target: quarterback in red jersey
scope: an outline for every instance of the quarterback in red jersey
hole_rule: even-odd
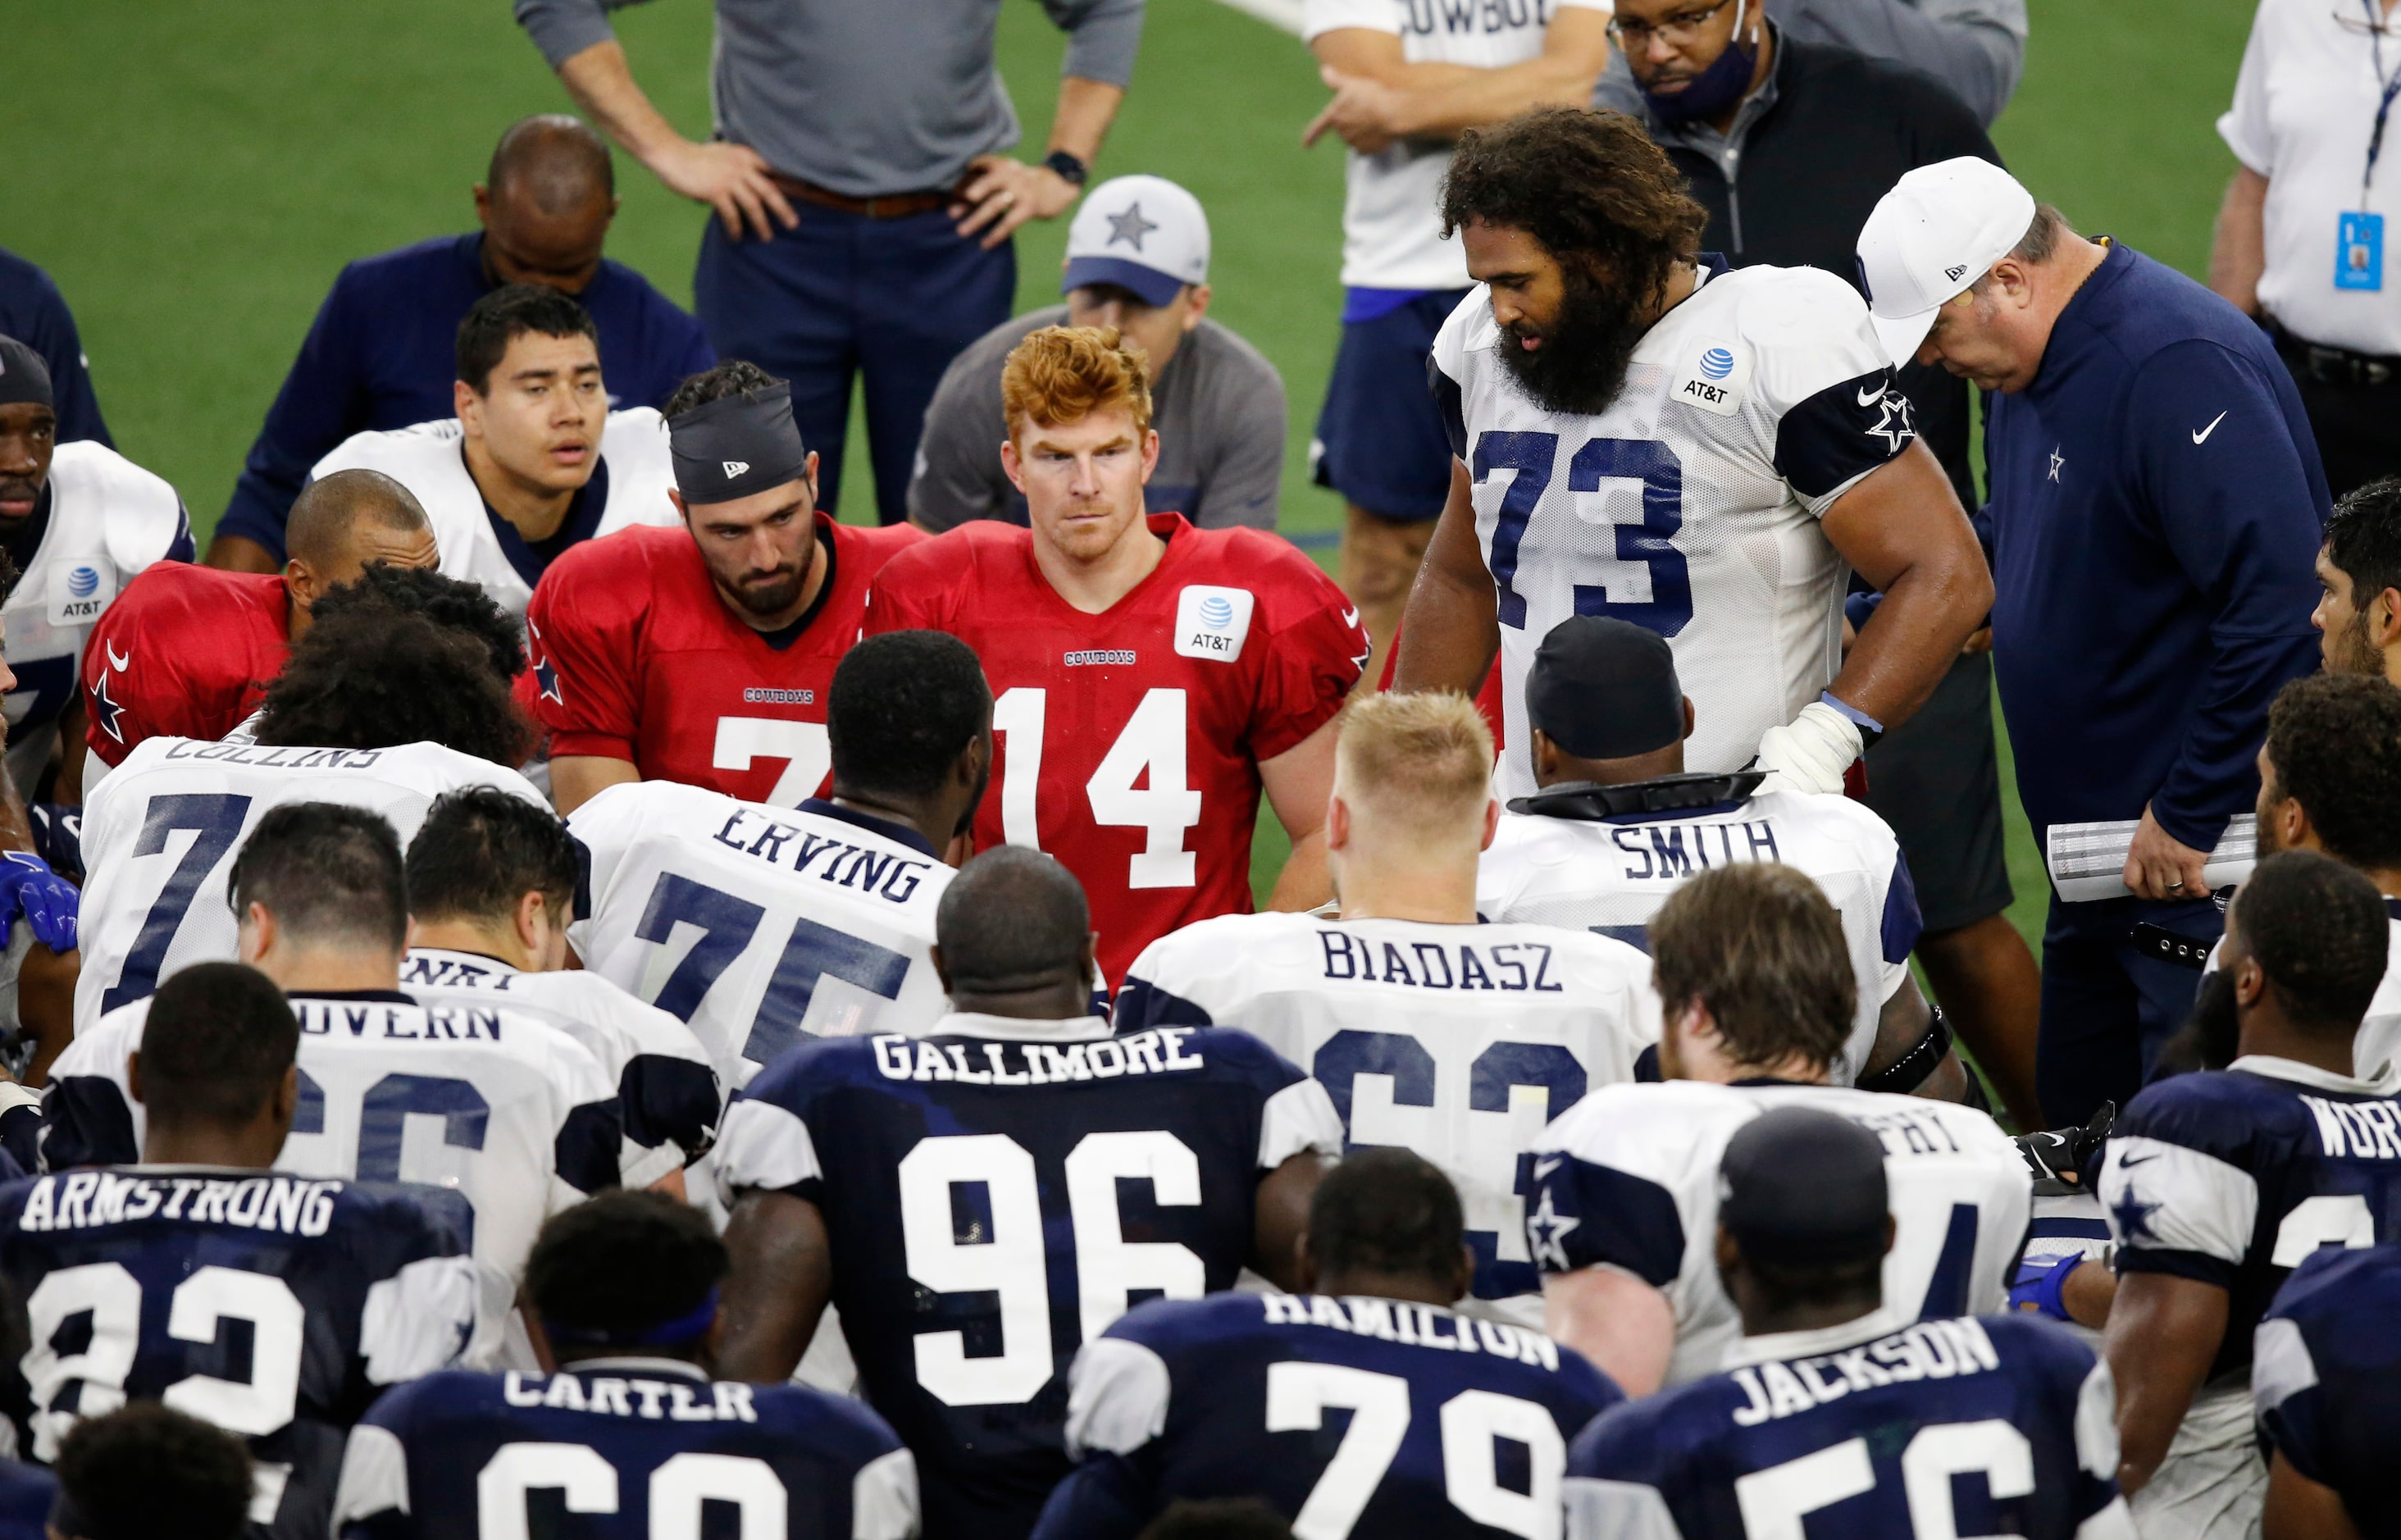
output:
[[[858,639],[870,584],[890,557],[926,537],[908,525],[874,529],[839,526],[815,507],[817,455],[805,449],[791,418],[789,386],[748,364],[732,360],[684,382],[665,407],[682,528],[637,527],[570,548],[543,573],[528,610],[528,670],[519,682],[520,700],[549,734],[552,792],[563,815],[610,786],[646,779],[675,780],[755,802],[792,807],[817,792],[830,766],[826,698],[836,664]]]
[[[435,539],[421,505],[403,486],[378,472],[353,469],[314,482],[293,506],[287,538],[288,559],[280,574],[240,573],[177,562],[159,562],[136,576],[102,615],[84,652],[80,680],[87,717],[87,743],[103,765],[114,768],[138,744],[154,736],[220,739],[259,707],[293,640],[307,629],[313,602],[332,587],[355,581],[369,564],[432,569],[439,559]]]
[[[982,520],[957,528],[894,559],[874,584],[866,630],[935,629],[959,636],[979,654],[995,698],[996,770],[976,823],[976,844],[1035,846],[1058,859],[1084,883],[1100,933],[1099,959],[1110,988],[1150,941],[1199,919],[1251,909],[1250,848],[1262,788],[1295,844],[1271,901],[1278,908],[1309,908],[1328,897],[1322,830],[1333,777],[1334,719],[1361,675],[1369,648],[1356,612],[1315,564],[1278,537],[1249,529],[1196,530],[1179,514],[1145,515],[1143,487],[1158,458],[1145,364],[1112,330],[1056,327],[1035,332],[1010,355],[1002,381],[1011,441],[999,450],[1008,475],[1028,499],[1030,529]]]

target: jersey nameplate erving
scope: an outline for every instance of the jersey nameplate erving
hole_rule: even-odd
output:
[[[52,570],[48,584],[48,623],[54,626],[88,624],[97,619],[117,593],[118,585],[113,565],[96,559]]]
[[[1754,362],[1749,349],[1738,342],[1702,338],[1688,345],[1687,352],[1671,382],[1670,399],[1721,417],[1733,415],[1740,404],[1749,384]]]
[[[1255,608],[1255,596],[1244,588],[1195,584],[1185,587],[1180,593],[1176,618],[1174,650],[1178,655],[1228,662],[1239,659]]]

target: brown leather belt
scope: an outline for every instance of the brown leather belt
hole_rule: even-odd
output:
[[[770,172],[771,181],[789,198],[800,201],[876,220],[905,218],[944,208],[958,200],[967,179],[952,189],[922,191],[866,198],[845,195],[783,173]]]

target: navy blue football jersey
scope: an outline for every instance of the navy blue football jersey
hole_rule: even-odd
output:
[[[570,1533],[582,1540],[666,1540],[736,1533],[744,1540],[909,1540],[919,1529],[912,1459],[885,1422],[864,1405],[801,1386],[713,1382],[693,1363],[645,1356],[583,1360],[559,1374],[445,1372],[388,1393],[353,1432],[342,1467],[333,1533],[344,1540],[519,1540],[530,1533]],[[720,1505],[717,1529],[707,1521],[709,1504]]]
[[[1837,1327],[1742,1339],[1727,1358],[1732,1368],[1605,1413],[1572,1442],[1564,1484],[1569,1540],[1798,1540],[1804,1534],[1858,1540],[2010,1534],[2024,1540],[2133,1540],[2134,1529],[2116,1488],[2115,1393],[2107,1368],[2084,1344],[2051,1323],[2018,1315],[1922,1321],[1885,1336],[1874,1315]]]
[[[256,1466],[253,1534],[316,1540],[324,1534],[345,1434],[383,1387],[446,1367],[465,1347],[475,1321],[475,1278],[452,1193],[255,1171],[152,1165],[45,1176],[0,1188],[0,1272],[27,1310],[31,1343],[13,1378],[34,1456],[48,1462],[74,1423],[138,1399],[156,1399],[246,1437]]]
[[[2338,1492],[2363,1535],[2401,1533],[2401,1489],[2393,1481],[2393,1451],[2401,1445],[2401,1246],[2381,1244],[2363,1250],[2325,1249],[2301,1262],[2280,1291],[2256,1335],[2251,1376],[2254,1403],[2264,1440],[2303,1476]]]
[[[2216,1285],[2230,1295],[2225,1335],[2210,1377],[2240,1369],[2250,1363],[2254,1330],[2292,1268],[2324,1245],[2363,1247],[2392,1238],[2401,1192],[2401,1106],[2375,1085],[2290,1061],[2257,1055],[2237,1059],[2227,1070],[2181,1075],[2144,1089],[2113,1127],[2097,1188],[2118,1245],[2117,1271],[2162,1272]]]
[[[47,1521],[57,1495],[57,1479],[43,1466],[11,1459],[0,1459],[0,1540],[48,1540]]]
[[[1069,1463],[1062,1447],[1066,1370],[1076,1352],[1132,1306],[1159,1296],[1187,1299],[1231,1286],[1255,1245],[1255,1192],[1261,1176],[1302,1150],[1338,1153],[1342,1129],[1324,1089],[1245,1032],[1169,1026],[1114,1038],[1101,1017],[1059,1023],[952,1014],[927,1037],[833,1038],[805,1043],[763,1068],[730,1109],[716,1154],[720,1190],[730,1206],[745,1189],[789,1192],[821,1210],[832,1257],[832,1296],[866,1395],[917,1455],[928,1535],[1022,1536]]]
[[[1297,1533],[1324,1540],[1477,1540],[1506,1535],[1556,1536],[1567,1444],[1594,1416],[1625,1398],[1614,1383],[1577,1354],[1526,1327],[1389,1299],[1241,1294],[1148,1305],[1119,1320],[1078,1356],[1072,1378],[1066,1443],[1082,1463],[1046,1506],[1034,1540],[1132,1540],[1171,1500],[1259,1496],[1293,1522]]]

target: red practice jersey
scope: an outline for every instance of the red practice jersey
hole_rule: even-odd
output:
[[[1369,646],[1355,612],[1330,579],[1286,541],[1252,529],[1196,530],[1178,514],[1151,514],[1148,524],[1169,543],[1159,568],[1105,613],[1083,614],[1060,598],[1036,566],[1030,529],[981,520],[950,531],[892,561],[876,584],[868,614],[869,634],[920,627],[956,634],[978,653],[995,694],[998,761],[974,831],[979,848],[1008,842],[1050,851],[1078,876],[1089,896],[1109,988],[1151,941],[1202,918],[1251,910],[1250,851],[1262,786],[1257,765],[1300,744],[1338,711],[1364,667]]]
[[[87,712],[89,746],[110,766],[117,765],[135,746],[155,736],[219,740],[258,708],[269,682],[280,673],[290,646],[288,596],[281,575],[239,573],[179,562],[160,562],[140,572],[103,612],[83,653],[80,682]]]
[[[633,762],[643,778],[688,783],[745,800],[791,806],[816,793],[830,770],[826,697],[836,664],[858,639],[870,584],[891,557],[927,537],[911,526],[866,529],[837,525],[821,513],[816,521],[833,567],[813,612],[784,633],[763,634],[734,616],[720,598],[691,534],[681,527],[636,527],[576,545],[556,559],[539,581],[528,611],[528,668],[518,683],[519,699],[546,731],[552,756],[604,756]]]

